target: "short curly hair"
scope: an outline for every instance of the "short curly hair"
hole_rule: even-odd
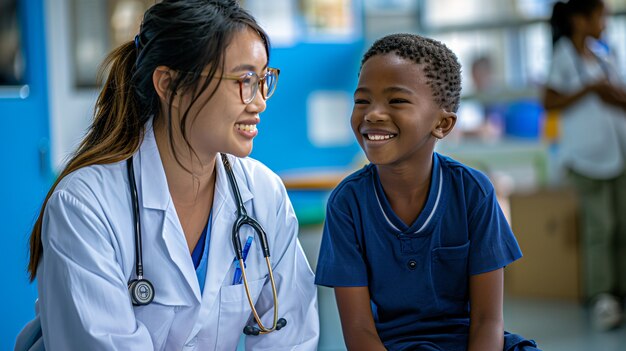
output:
[[[377,40],[373,44],[364,55],[361,63],[361,67],[373,56],[382,54],[393,53],[405,59],[410,60],[418,64],[424,64],[423,69],[427,79],[427,83],[431,88],[435,102],[442,108],[451,112],[457,112],[460,103],[461,83],[461,66],[455,54],[441,42],[414,34],[401,33],[388,35]]]

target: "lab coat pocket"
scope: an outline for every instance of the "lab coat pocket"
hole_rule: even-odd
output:
[[[154,350],[163,350],[165,346],[165,342],[175,317],[175,306],[162,305],[155,302],[153,302],[148,305],[134,307],[135,316],[138,322],[140,322],[145,325],[149,332],[154,346]]]
[[[222,286],[220,292],[217,345],[222,349],[227,350],[235,350],[241,334],[245,325],[251,315],[251,311],[243,282],[242,284]],[[249,290],[253,303],[256,302],[267,279],[264,278],[249,282]]]
[[[468,267],[469,241],[463,245],[451,247],[441,247],[433,249],[432,254],[432,276],[435,289],[438,300],[442,308],[450,307],[456,305],[457,307],[460,303],[464,304],[467,299],[468,291]]]

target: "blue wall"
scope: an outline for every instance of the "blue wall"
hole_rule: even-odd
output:
[[[28,236],[41,202],[50,184],[51,178],[49,167],[49,138],[44,19],[43,5],[41,0],[18,0],[22,34],[22,47],[26,64],[25,78],[30,92],[27,98],[0,96],[0,160],[2,167],[0,174],[0,216],[2,224],[1,230],[3,242],[0,250],[0,267],[3,267],[0,300],[4,306],[0,324],[0,350],[9,350],[13,348],[15,337],[24,324],[34,316],[34,302],[36,298],[36,286],[28,282],[26,270]]]
[[[326,171],[343,173],[354,167],[355,156],[361,151],[358,144],[353,138],[351,143],[345,146],[327,147],[315,147],[307,137],[307,101],[310,94],[316,91],[344,92],[351,97],[357,84],[360,61],[364,48],[362,39],[347,43],[301,43],[289,48],[272,48],[270,65],[281,69],[277,91],[268,102],[266,111],[261,115],[260,133],[255,140],[253,151],[251,156],[261,161],[278,174],[299,174],[303,176],[322,173]],[[325,215],[325,207],[330,189],[306,190],[290,189],[289,196],[301,226],[316,225],[323,222]],[[332,118],[338,124],[343,124],[348,128],[350,116],[342,112]]]
[[[279,174],[285,171],[322,168],[322,169],[335,168],[345,169],[350,166],[355,156],[360,149],[356,141],[348,146],[321,148],[312,145],[307,136],[307,98],[313,91],[320,90],[342,91],[352,96],[357,82],[358,70],[363,49],[363,42],[359,40],[349,43],[301,43],[289,48],[273,48],[270,59],[270,65],[281,69],[277,91],[267,103],[267,109],[261,116],[261,131],[255,141],[252,157],[259,159]],[[349,124],[350,115],[336,115],[337,123]]]

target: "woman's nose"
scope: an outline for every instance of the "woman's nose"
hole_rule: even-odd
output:
[[[246,106],[246,110],[252,113],[258,113],[256,114],[263,112],[266,108],[266,101],[264,97],[262,95],[260,91],[258,91],[253,100]]]

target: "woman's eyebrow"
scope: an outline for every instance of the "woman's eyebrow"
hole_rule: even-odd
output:
[[[248,71],[255,72],[257,68],[256,66],[249,64],[241,64],[231,69],[230,72]],[[264,69],[268,66],[266,65],[261,68]]]

